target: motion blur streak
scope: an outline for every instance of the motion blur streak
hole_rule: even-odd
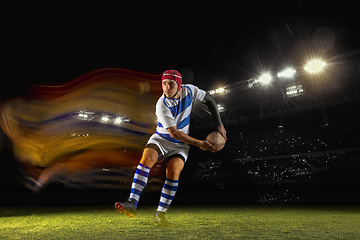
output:
[[[10,100],[1,106],[1,127],[14,144],[14,156],[21,163],[22,169],[25,174],[25,185],[34,190],[38,189],[51,182],[57,182],[78,187],[103,187],[122,188],[126,185],[131,184],[132,172],[136,167],[140,159],[143,148],[156,126],[155,107],[156,102],[161,93],[160,76],[120,69],[104,69],[89,73],[63,85],[32,85],[28,96]],[[164,167],[159,164],[154,169],[152,174],[162,179]]]

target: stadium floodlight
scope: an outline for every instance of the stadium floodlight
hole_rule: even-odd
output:
[[[212,96],[216,95],[215,94],[215,90],[211,90],[207,92]]]
[[[88,117],[88,115],[87,114],[79,113],[78,116],[84,119],[87,119]]]
[[[227,89],[227,86],[223,86],[225,87],[221,87],[214,90],[210,90],[208,93],[213,96],[216,95],[221,95],[225,94],[229,92],[229,89]]]
[[[104,122],[110,121],[108,120],[110,119],[106,116],[104,116],[100,119]]]
[[[215,90],[216,95],[217,94],[224,94],[225,92],[225,88],[223,87],[221,87]]]
[[[219,104],[218,102],[217,107],[219,112],[222,113],[220,112],[225,112],[225,110],[226,110],[224,105],[223,104]]]
[[[268,73],[266,73],[262,75],[259,79],[260,82],[264,84],[266,84],[270,83],[272,78],[270,74]]]
[[[326,64],[326,63],[320,60],[316,59],[311,61],[305,66],[305,70],[311,73],[316,73],[321,71]]]
[[[291,69],[293,68],[289,68],[280,73],[278,73],[278,77],[292,77],[296,71],[296,70]]]
[[[306,90],[304,86],[301,85],[303,84],[294,84],[294,85],[286,87],[285,90],[285,96],[288,97],[293,97],[305,94],[306,92]]]
[[[123,118],[119,117],[117,117],[114,121],[115,124],[121,124],[123,120]]]
[[[91,121],[93,119],[94,115],[94,113],[89,111],[83,110],[79,110],[81,111],[77,112],[77,118],[81,120]]]

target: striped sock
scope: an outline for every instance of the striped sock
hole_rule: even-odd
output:
[[[140,196],[147,183],[148,179],[149,171],[150,173],[150,168],[140,163],[138,165],[133,178],[133,182],[131,188],[130,196],[129,199],[131,199],[135,201],[135,207],[136,209],[140,198]]]
[[[171,203],[176,193],[178,186],[178,184],[179,180],[175,180],[167,179],[166,177],[166,180],[164,184],[162,189],[161,196],[157,211],[160,212],[166,212],[167,209]]]

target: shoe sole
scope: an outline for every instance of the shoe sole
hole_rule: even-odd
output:
[[[135,216],[134,214],[127,211],[121,204],[117,203],[115,203],[115,209],[120,212],[125,214],[128,218],[134,218]]]

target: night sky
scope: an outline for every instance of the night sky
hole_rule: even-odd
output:
[[[3,51],[5,51],[6,66],[3,65],[8,80],[2,80],[8,84],[8,88],[1,88],[2,98],[10,97],[22,94],[28,84],[43,84],[64,83],[91,71],[103,68],[116,67],[159,74],[165,70],[171,68],[182,70],[185,82],[191,82],[207,90],[214,88],[218,85],[251,78],[256,75],[261,67],[274,70],[285,64],[292,64],[301,59],[302,53],[296,52],[298,41],[310,41],[317,28],[329,28],[335,39],[336,51],[347,52],[358,49],[359,36],[353,32],[357,16],[324,16],[320,15],[310,16],[279,16],[242,14],[236,15],[224,12],[212,12],[202,15],[190,15],[185,10],[181,16],[174,14],[182,11],[170,11],[172,14],[161,17],[162,11],[149,12],[144,10],[132,14],[125,8],[118,11],[113,10],[108,12],[95,8],[90,11],[80,8],[61,11],[50,5],[46,11],[28,11],[24,9],[14,11],[5,28]]]
[[[29,84],[62,84],[89,72],[104,68],[121,68],[160,74],[167,69],[176,69],[181,71],[184,77],[184,82],[191,82],[207,91],[218,86],[252,78],[264,70],[278,71],[287,66],[299,67],[305,58],[300,47],[310,42],[316,46],[316,39],[330,36],[332,40],[325,45],[332,56],[344,56],[336,61],[345,61],[359,57],[360,37],[358,30],[358,16],[349,14],[345,15],[326,16],[322,15],[260,15],[264,10],[252,9],[242,9],[236,14],[220,10],[214,10],[210,12],[206,9],[201,9],[201,15],[175,8],[168,8],[152,11],[151,6],[140,9],[124,6],[118,9],[112,6],[92,7],[90,11],[86,6],[63,6],[59,9],[56,5],[40,6],[18,6],[5,10],[7,17],[3,24],[2,34],[3,72],[0,99],[7,99],[26,94]]]

